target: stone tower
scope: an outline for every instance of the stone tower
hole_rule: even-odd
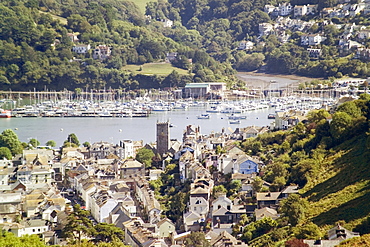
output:
[[[157,140],[156,138],[157,146],[157,153],[161,155],[162,156],[169,150],[170,146],[170,136],[169,123],[168,121],[166,122],[157,122]]]

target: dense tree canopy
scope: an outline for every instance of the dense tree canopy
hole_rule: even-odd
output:
[[[10,148],[4,147],[0,147],[0,159],[4,159],[4,158],[8,160],[11,160],[12,158],[12,154],[10,150],[8,149]]]
[[[205,235],[203,232],[191,232],[189,236],[185,239],[185,246],[188,247],[209,247],[211,246],[209,242],[206,240]]]
[[[135,159],[140,162],[146,165],[144,166],[146,167],[151,167],[152,160],[155,155],[153,151],[149,149],[143,148],[142,148],[137,151],[136,157]]]
[[[3,230],[0,234],[0,246],[7,247],[46,247],[45,243],[42,240],[38,235],[25,235],[21,237],[17,237],[12,233],[4,231]]]
[[[20,141],[19,141],[18,137],[14,131],[10,129],[7,129],[3,131],[0,136],[0,147],[7,147],[10,151],[13,156],[16,154],[20,154],[21,153],[23,149]]]
[[[68,222],[66,226],[64,227],[63,232],[66,237],[74,242],[80,243],[82,238],[85,237],[89,237],[93,235],[94,234],[94,230],[93,225],[91,221],[88,217],[90,214],[90,212],[82,209],[81,208],[79,204],[75,204],[73,207],[73,211],[68,217]]]

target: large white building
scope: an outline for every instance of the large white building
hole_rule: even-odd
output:
[[[189,97],[196,98],[200,98],[212,93],[218,95],[222,97],[224,95],[224,91],[226,91],[226,83],[218,82],[211,82],[207,83],[192,83],[186,84],[186,85],[183,91],[183,95],[187,98]]]

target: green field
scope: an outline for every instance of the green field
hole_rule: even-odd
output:
[[[150,2],[150,0],[133,0],[133,1],[140,9],[143,14],[145,14],[145,11],[146,3]],[[155,1],[157,0],[153,0],[151,1]]]
[[[188,74],[188,72],[189,71],[174,67],[169,63],[146,63],[148,64],[138,65],[127,65],[123,67],[123,70],[125,70],[129,72],[134,72],[138,74],[147,74],[151,75],[152,74],[163,75],[167,75],[171,73],[174,70],[183,75]]]
[[[55,19],[56,19],[60,21],[62,23],[60,24],[66,25],[67,23],[67,19],[56,15],[49,13],[51,12],[46,12],[39,10],[39,12],[45,14],[50,14],[54,20]]]

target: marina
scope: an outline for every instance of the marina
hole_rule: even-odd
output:
[[[170,101],[156,100],[152,101],[144,98],[140,98],[130,101],[121,102],[117,101],[102,101],[93,103],[89,101],[69,101],[65,100],[57,102],[47,101],[31,105],[26,105],[13,109],[11,118],[0,120],[0,131],[10,128],[14,130],[21,141],[26,142],[32,138],[38,139],[42,145],[50,140],[56,141],[57,145],[62,145],[69,133],[75,133],[82,143],[86,141],[91,143],[104,140],[116,143],[123,139],[141,140],[145,143],[155,142],[155,127],[157,122],[169,121],[171,125],[171,138],[181,140],[183,132],[187,125],[193,125],[200,126],[201,133],[207,135],[213,132],[221,132],[224,128],[229,131],[248,126],[269,126],[275,120],[270,117],[277,112],[295,110],[305,112],[316,108],[328,107],[336,101],[332,99],[318,98],[275,97],[270,100],[263,99],[236,101],[202,101],[186,100]],[[215,107],[220,111],[212,112],[206,111]]]
[[[133,100],[121,102],[117,101],[102,101],[98,102],[84,101],[75,101],[63,100],[55,102],[51,101],[46,101],[31,105],[26,105],[9,110],[1,110],[2,117],[29,118],[36,117],[46,117],[50,118],[54,117],[77,118],[93,117],[114,118],[148,117],[152,114],[156,112],[185,111],[193,107],[205,107],[205,113],[197,115],[199,119],[209,119],[210,114],[225,113],[230,120],[235,120],[246,119],[246,116],[242,114],[252,111],[273,108],[277,111],[295,110],[305,112],[314,109],[318,109],[324,107],[329,107],[333,104],[335,100],[330,98],[308,97],[300,98],[293,96],[287,97],[275,97],[268,99],[260,99],[237,101],[231,101],[225,100],[221,101],[198,101],[184,100],[172,101],[156,100],[152,101],[150,98],[138,98]]]

